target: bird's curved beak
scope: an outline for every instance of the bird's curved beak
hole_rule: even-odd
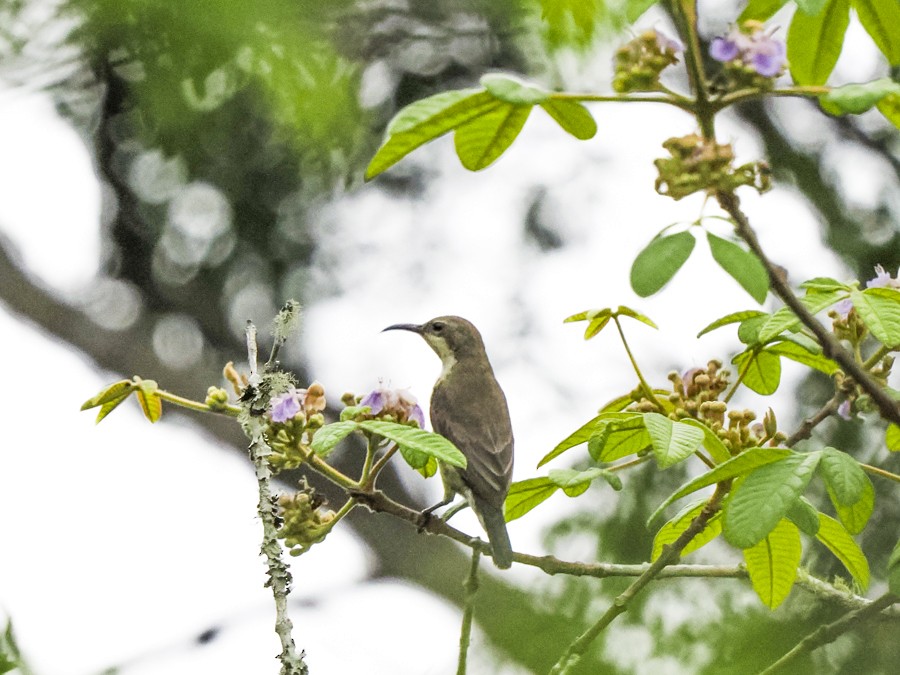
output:
[[[394,324],[383,329],[382,332],[393,330],[404,330],[416,333],[421,335],[423,332],[423,326],[414,324]]]

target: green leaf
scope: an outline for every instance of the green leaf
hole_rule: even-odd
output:
[[[532,106],[501,103],[499,107],[472,119],[458,126],[455,132],[454,141],[457,154],[465,168],[472,171],[482,170],[498,159],[512,143],[519,134],[532,110]]]
[[[836,502],[832,496],[832,501],[840,521],[851,534],[859,534],[865,527],[874,510],[875,493],[874,488],[870,480],[866,477],[861,498],[856,502],[851,505],[844,505]],[[831,497],[831,492],[829,489],[829,494]]]
[[[888,565],[888,583],[890,592],[896,595],[900,595],[900,541],[897,542],[889,558]]]
[[[795,12],[787,34],[787,57],[793,78],[798,85],[823,85],[834,68],[841,51],[845,33],[849,24],[849,0],[827,0],[824,10],[813,17],[803,12]]]
[[[658,413],[645,413],[644,418],[644,423],[651,439],[653,452],[660,469],[665,469],[685,459],[697,451],[704,439],[703,431],[688,424],[674,421]]]
[[[539,468],[569,449],[586,442],[590,439],[601,425],[602,421],[610,416],[605,414],[601,414],[586,423],[559,443],[547,454],[541,459],[537,466]],[[629,417],[640,416],[636,413],[629,413]]]
[[[866,557],[848,532],[841,523],[820,512],[819,516],[820,526],[816,538],[826,546],[842,563],[860,587],[864,590],[868,587],[870,576],[869,566]]]
[[[748,573],[754,590],[765,605],[771,609],[777,608],[789,594],[795,580],[801,557],[802,549],[798,528],[792,523],[782,519],[771,529],[770,533],[753,546],[746,548],[743,552]]]
[[[506,73],[487,73],[480,78],[480,84],[497,99],[509,104],[530,106],[541,103],[547,100],[552,93],[537,85],[527,82],[521,78]]]
[[[488,92],[480,89],[467,89],[440,93],[416,102],[399,111],[387,128],[386,139],[371,161],[365,173],[365,180],[370,180],[390,167],[412,151],[430,141],[473,119],[505,106]]]
[[[706,473],[695,478],[685,484],[665,500],[648,519],[648,525],[658,517],[668,505],[681,498],[708,486],[747,474],[756,469],[776,462],[780,462],[795,454],[790,450],[779,448],[751,448]]]
[[[753,391],[761,395],[770,395],[776,391],[780,383],[781,365],[779,356],[768,351],[755,348],[750,348],[735,356],[732,361],[743,375],[742,383]]]
[[[764,266],[760,261],[757,256],[732,242],[707,232],[707,238],[712,256],[722,269],[731,276],[760,304],[764,302],[769,290],[769,276]]]
[[[613,311],[609,308],[605,308],[601,309],[597,309],[587,310],[571,315],[562,322],[566,323],[582,321],[591,321],[597,318],[601,318],[604,316],[610,316]]]
[[[796,4],[801,11],[811,16],[815,16],[822,12],[822,11],[827,0],[796,0]]]
[[[585,330],[584,339],[587,340],[595,336],[608,324],[611,319],[611,314],[606,314],[608,315],[598,317],[591,320]]]
[[[822,452],[820,471],[835,504],[847,506],[857,503],[862,497],[867,483],[871,483],[863,470],[855,459],[846,453],[831,447],[826,447]]]
[[[853,0],[853,5],[861,23],[885,57],[892,66],[900,65],[900,10],[900,4],[895,0]]]
[[[627,316],[643,323],[655,329],[659,328],[649,317],[621,304],[616,311],[616,314],[622,316]]]
[[[779,462],[758,468],[743,479],[735,488],[726,507],[724,521],[724,534],[727,541],[738,548],[745,549],[756,546],[768,535],[796,503],[810,481],[821,458],[820,452],[805,454],[793,454]]]
[[[703,445],[712,457],[716,464],[721,464],[732,459],[732,455],[724,444],[719,436],[711,429],[697,419],[687,418],[680,421],[683,424],[687,424],[695,427],[701,430],[704,435],[703,441]]]
[[[450,441],[439,434],[393,422],[369,420],[357,423],[359,427],[395,442],[400,447],[401,453],[405,450],[433,457],[438,460],[463,469],[466,467],[466,458],[458,448]]]
[[[93,397],[83,403],[80,410],[83,411],[114,401],[120,401],[125,399],[132,391],[136,387],[136,383],[131,380],[121,380],[106,387]]]
[[[587,140],[594,137],[597,131],[597,126],[596,122],[587,108],[577,101],[551,98],[539,104],[559,125],[565,131],[580,140]]]
[[[365,414],[371,412],[371,406],[366,406],[357,405],[353,406],[348,406],[343,409],[340,414],[340,421],[344,421],[353,420],[357,417]]]
[[[852,290],[850,294],[853,305],[860,317],[874,337],[887,347],[892,347],[900,345],[900,291],[890,288],[869,288],[864,291]]]
[[[826,277],[816,277],[800,284],[798,287],[814,292],[849,291],[851,287],[832,278]]]
[[[760,329],[759,334],[759,341],[763,343],[768,342],[785,331],[795,331],[801,324],[800,320],[789,307],[785,306],[773,313]],[[816,314],[848,296],[847,292],[843,290],[823,291],[808,289],[807,294],[799,300],[812,314]]]
[[[737,23],[740,24],[747,20],[755,20],[764,22],[771,18],[777,11],[787,3],[787,0],[749,0],[748,4],[738,18]]]
[[[743,311],[735,312],[722,317],[709,324],[700,331],[697,335],[698,338],[721,327],[735,323],[741,323],[749,319],[765,317],[769,314],[759,310],[745,310]]]
[[[885,443],[888,450],[892,452],[896,452],[900,451],[900,426],[892,423],[887,426],[885,437]]]
[[[426,462],[424,466],[416,469],[423,477],[427,479],[433,477],[437,473],[438,469],[438,464],[437,460],[433,457],[428,457]]]
[[[629,393],[611,400],[604,405],[599,411],[600,413],[615,412],[620,412],[627,408],[630,404],[634,402],[632,395]]]
[[[673,543],[688,527],[693,520],[699,515],[706,503],[706,500],[699,500],[688,505],[660,529],[654,538],[651,557],[651,561],[655,561],[662,553],[665,545]],[[700,548],[714,539],[721,533],[721,512],[717,512],[709,520],[705,528],[696,536],[690,542],[681,552],[681,558]]]
[[[602,478],[617,491],[622,489],[621,479],[614,473],[606,469],[594,467],[583,471],[579,471],[572,469],[561,469],[551,470],[548,475],[551,481],[560,488],[570,497],[575,497],[585,492],[592,482],[598,478]]]
[[[510,522],[522,516],[550,497],[550,496],[560,488],[548,477],[539,477],[512,483],[504,505],[504,516],[506,521]]]
[[[124,401],[129,397],[127,395],[120,398],[109,401],[103,404],[100,409],[95,420],[95,424],[98,424],[108,415]]]
[[[146,418],[153,424],[161,418],[162,410],[162,402],[158,395],[158,384],[152,380],[141,380],[137,385],[135,393],[141,408]]]
[[[889,95],[883,99],[878,103],[877,107],[884,117],[896,127],[900,130],[900,95]]]
[[[871,82],[850,84],[835,88],[819,98],[820,106],[831,115],[860,114],[869,110],[874,107],[887,96],[900,94],[900,85],[889,78],[882,78]]]
[[[589,453],[594,460],[600,462],[611,462],[641,451],[651,446],[651,439],[644,423],[644,415],[634,413],[616,418],[608,416],[603,420],[589,440],[588,449]]]
[[[358,428],[357,422],[350,420],[345,420],[323,426],[316,431],[310,444],[311,449],[320,457],[327,457],[336,446],[342,440]]]
[[[630,277],[632,289],[641,297],[646,297],[655,293],[668,283],[689,257],[696,243],[694,236],[688,230],[673,235],[663,236],[658,235],[639,253],[632,266]]]
[[[821,354],[821,348],[817,348],[810,349],[791,340],[786,340],[769,345],[766,349],[767,352],[788,358],[799,363],[806,365],[827,375],[832,375],[840,368],[835,362]]]
[[[798,527],[802,531],[810,536],[816,536],[819,529],[819,513],[811,503],[805,498],[801,496],[799,500],[788,510],[786,517]]]

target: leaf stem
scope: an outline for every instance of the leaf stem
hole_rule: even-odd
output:
[[[646,397],[655,404],[658,410],[664,413],[664,408],[655,395],[652,388],[646,380],[643,375],[629,346],[617,315],[613,313],[612,317],[618,331],[619,335],[628,357],[639,380],[641,389]]]
[[[886,470],[864,463],[859,463],[861,468],[865,471],[873,475],[875,475],[900,483],[900,475],[895,474]]]
[[[162,389],[157,389],[155,393],[162,399],[178,406],[199,412],[208,412],[226,415],[232,417],[237,417],[241,411],[240,407],[228,404],[225,404],[220,407],[211,407],[206,404],[180,396]]]

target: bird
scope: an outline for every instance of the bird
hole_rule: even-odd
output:
[[[383,330],[404,330],[419,334],[441,359],[442,370],[434,386],[431,398],[430,415],[433,430],[448,439],[460,450],[468,461],[464,470],[444,463],[439,463],[445,491],[443,500],[423,512],[423,516],[451,502],[457,493],[466,500],[459,507],[470,506],[487,534],[491,546],[493,561],[498,568],[507,569],[512,565],[512,550],[504,516],[504,504],[512,479],[514,439],[506,397],[496,379],[480,333],[471,322],[459,316],[440,316],[422,324],[394,324]],[[445,521],[459,509],[451,508],[444,516]]]

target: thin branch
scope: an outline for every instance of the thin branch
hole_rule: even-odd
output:
[[[737,234],[747,243],[751,250],[760,260],[768,271],[773,290],[781,299],[813,333],[822,347],[824,354],[838,363],[871,398],[884,418],[900,425],[900,406],[890,396],[854,358],[852,354],[845,349],[831,332],[822,325],[800,301],[776,267],[764,252],[746,216],[740,208],[738,197],[732,192],[718,191],[716,195],[719,204],[734,220]]]
[[[679,559],[682,550],[689,544],[692,539],[703,531],[712,516],[719,511],[724,492],[719,485],[702,510],[691,522],[687,528],[672,544],[664,546],[662,554],[622,593],[616,597],[608,609],[591,627],[572,642],[550,671],[551,675],[566,675],[575,667],[591,644],[614,619],[627,610],[631,602],[650,582],[656,578],[665,567]]]
[[[358,491],[352,491],[352,496],[357,502],[373,512],[385,513],[407,522],[423,532],[447,537],[463,545],[490,554],[490,546],[479,538],[470,536],[454,528],[439,518],[433,517],[423,520],[421,513],[394,501],[380,491]],[[607,578],[616,577],[639,577],[647,572],[651,564],[584,563],[563,560],[551,555],[537,556],[514,551],[513,556],[514,562],[534,567],[549,575],[562,574],[575,577]],[[671,564],[665,567],[655,575],[655,579],[694,578],[728,578],[745,580],[749,578],[746,568],[742,565]],[[813,594],[853,609],[869,606],[870,600],[836,587],[801,570],[795,582],[798,586]],[[899,613],[891,618],[900,619]]]
[[[888,593],[878,598],[866,607],[850,612],[832,623],[820,627],[801,641],[792,649],[765,670],[761,671],[759,675],[770,675],[782,669],[803,655],[809,653],[818,648],[832,642],[844,633],[857,628],[863,623],[899,601],[900,597]]]
[[[466,675],[468,650],[470,642],[474,611],[474,603],[479,584],[478,573],[481,554],[479,548],[473,548],[472,556],[469,574],[463,585],[465,593],[463,614],[460,637],[457,675]]]
[[[257,401],[255,396],[244,402],[244,409],[240,418],[241,426],[250,440],[249,454],[255,469],[259,494],[258,511],[263,527],[263,537],[260,551],[266,561],[268,580],[265,585],[271,587],[275,603],[276,615],[275,630],[281,643],[282,651],[278,657],[281,662],[281,675],[308,675],[308,669],[303,659],[304,653],[297,654],[292,634],[292,623],[287,611],[287,598],[292,580],[290,572],[282,557],[283,552],[278,537],[276,500],[272,493],[270,482],[273,476],[267,459],[272,452],[264,437],[264,425],[260,417],[251,414],[251,409]],[[251,372],[251,383],[258,378],[256,359],[257,355],[256,330],[252,323],[248,323],[246,332],[249,364]]]
[[[847,396],[842,392],[838,392],[813,415],[805,420],[798,428],[785,442],[785,447],[792,447],[801,440],[805,440],[811,437],[812,430],[819,424],[836,413],[840,405]]]

